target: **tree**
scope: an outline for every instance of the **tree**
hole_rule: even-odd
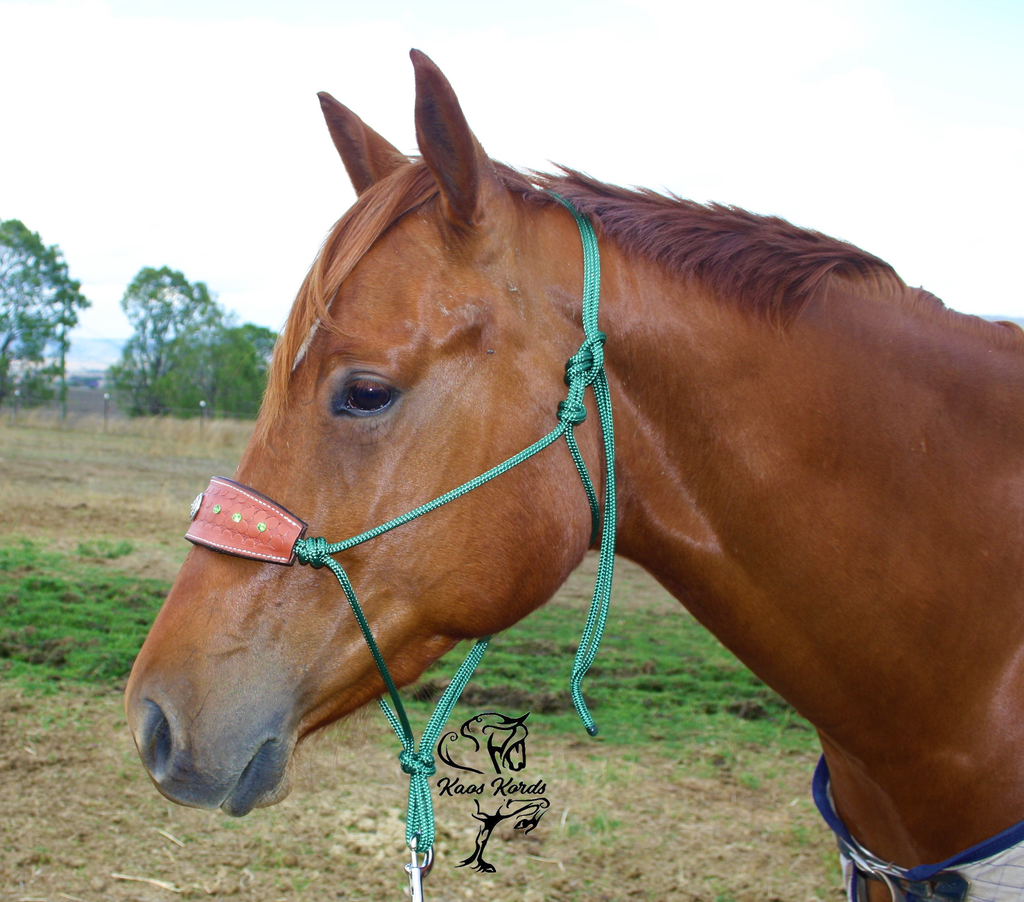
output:
[[[23,388],[28,401],[51,392],[49,376],[59,376],[62,402],[66,396],[65,373],[65,357],[70,343],[69,332],[78,323],[78,312],[89,307],[89,301],[80,293],[80,283],[70,278],[62,253],[57,245],[45,246],[37,232],[32,232],[19,220],[0,221],[0,401],[16,387]],[[48,366],[46,360],[49,351],[54,359]]]
[[[190,284],[181,273],[165,267],[159,270],[143,268],[126,291],[121,304],[136,331],[124,348],[121,362],[110,370],[114,387],[125,399],[132,415],[172,413],[183,416],[197,416],[204,400],[208,412],[241,417],[255,417],[265,388],[270,355],[277,335],[271,330],[251,324],[236,325],[201,282]]]
[[[267,382],[270,359],[277,336],[275,332],[267,328],[247,323],[242,325],[225,328],[215,349],[214,383],[210,395],[214,407],[237,417],[256,417]]]
[[[223,313],[203,282],[189,283],[183,274],[165,266],[159,269],[143,267],[127,287],[120,304],[135,332],[123,349],[121,362],[110,369],[110,374],[116,389],[127,398],[132,415],[166,413],[174,406],[170,383],[179,381],[181,373],[172,377],[172,373],[182,362],[183,352],[210,342],[213,335],[222,325]],[[204,373],[200,370],[192,370],[189,375],[202,384]]]

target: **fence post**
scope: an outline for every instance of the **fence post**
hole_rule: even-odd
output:
[[[21,394],[20,389],[15,389],[14,394],[14,404],[12,422],[15,423],[17,422],[19,408],[20,396]]]
[[[108,415],[110,395],[109,392],[105,392],[103,398],[104,398],[103,419],[103,432],[106,433],[108,429]]]
[[[203,434],[203,428],[205,416],[206,402],[204,399],[199,402],[200,414],[199,418],[200,422],[199,427],[200,439]]]

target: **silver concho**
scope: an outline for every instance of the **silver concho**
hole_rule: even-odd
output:
[[[200,493],[192,502],[190,510],[190,521],[194,521],[199,511],[200,507],[206,493]]]

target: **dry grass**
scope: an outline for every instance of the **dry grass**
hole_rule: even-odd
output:
[[[73,551],[80,542],[101,539],[130,541],[137,551],[115,562],[119,567],[163,579],[172,579],[190,547],[180,539],[187,528],[189,503],[207,485],[211,475],[232,475],[252,429],[252,423],[218,421],[206,423],[200,438],[197,422],[162,419],[123,420],[111,423],[111,430],[104,434],[100,417],[98,429],[59,428],[42,417],[38,426],[29,416],[12,426],[6,418],[0,420],[0,504],[5,513],[0,523],[0,536],[22,536],[43,541],[61,550]]]
[[[161,902],[229,894],[255,902],[389,902],[403,898],[404,783],[395,759],[395,741],[381,721],[365,716],[317,740],[301,753],[295,790],[282,804],[239,820],[171,805],[159,796],[142,771],[116,695],[77,690],[52,698],[25,698],[0,685],[0,727],[7,740],[0,753],[0,899]],[[479,873],[455,867],[474,850],[473,804],[465,798],[438,798],[438,860],[425,885],[430,902],[615,902],[632,899],[665,902],[840,902],[834,845],[819,823],[806,789],[811,755],[741,748],[727,765],[709,752],[676,760],[653,749],[624,750],[539,735],[531,744],[527,773],[546,780],[551,807],[535,831],[525,836],[503,828],[487,847],[498,873]]]
[[[150,441],[154,450],[159,453],[192,456],[196,454],[218,450],[241,454],[253,431],[256,422],[247,420],[156,417],[111,417],[105,422],[103,416],[95,414],[71,415],[63,422],[57,412],[48,410],[29,410],[20,412],[16,421],[9,413],[0,419],[0,431],[21,429],[46,430],[101,435],[138,437]]]

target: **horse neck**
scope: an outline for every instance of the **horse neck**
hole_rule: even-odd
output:
[[[1021,604],[1021,552],[1005,538],[1020,533],[1019,453],[1024,437],[1021,352],[994,332],[950,324],[951,315],[912,300],[838,282],[788,327],[774,327],[750,312],[613,254],[605,266],[607,351],[619,447],[620,552],[648,569],[739,657],[817,727],[830,762],[837,805],[854,833],[879,854],[908,865],[943,858],[1024,817],[1024,795],[1006,785],[1024,786],[1017,750],[1024,736],[1013,702],[1024,692],[1018,619],[1009,615]],[[950,820],[950,801],[966,797],[978,803]],[[1002,768],[1003,781],[993,789],[992,767]]]

